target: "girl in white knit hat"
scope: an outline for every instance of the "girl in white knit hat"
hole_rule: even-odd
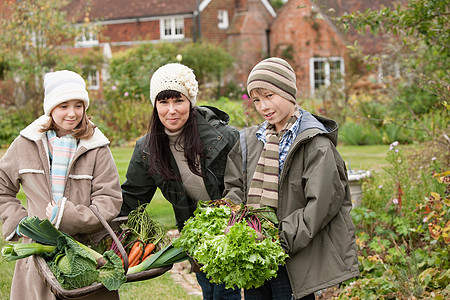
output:
[[[26,218],[36,216],[40,219],[48,218],[59,230],[75,237],[84,237],[88,242],[88,235],[104,228],[89,207],[96,207],[108,222],[118,215],[122,202],[118,172],[108,147],[109,141],[89,119],[85,113],[90,103],[84,79],[75,72],[64,70],[45,74],[44,83],[45,92],[44,103],[44,114],[20,132],[0,161],[0,218],[3,224],[3,237],[8,241],[17,241],[22,237],[17,229],[20,222]],[[31,257],[17,260],[11,288],[11,299],[56,299],[39,275]],[[105,289],[82,299],[119,299],[118,291],[110,292]],[[24,206],[16,196],[21,186],[27,198]],[[31,241],[28,237],[23,237],[23,242],[27,244]]]
[[[150,82],[150,99],[153,106],[153,110],[148,133],[137,141],[134,152],[129,165],[126,182],[121,185],[124,199],[121,214],[126,215],[138,206],[151,201],[158,187],[166,199],[172,204],[179,231],[183,228],[185,221],[192,217],[199,200],[221,199],[224,186],[224,173],[227,159],[227,155],[237,140],[239,135],[236,129],[228,125],[229,117],[226,113],[213,107],[199,107],[195,105],[198,91],[198,84],[191,69],[179,63],[170,63],[159,68],[153,75]],[[204,299],[241,299],[240,290],[236,289],[225,289],[224,284],[220,285],[210,283],[205,274],[201,272],[196,264],[192,262],[199,283],[202,288]]]

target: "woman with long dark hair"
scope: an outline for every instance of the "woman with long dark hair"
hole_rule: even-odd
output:
[[[191,69],[179,63],[172,63],[163,66],[154,73],[150,82],[150,97],[153,107],[153,111],[147,134],[137,141],[126,175],[127,180],[122,184],[123,203],[121,214],[126,215],[140,205],[151,201],[158,187],[164,196],[172,204],[179,231],[183,228],[185,221],[192,217],[199,200],[221,199],[224,188],[224,176],[228,153],[232,148],[239,136],[238,131],[228,124],[229,116],[224,112],[216,108],[208,106],[195,107],[198,90],[198,84]],[[210,283],[205,274],[195,267],[195,262],[191,262],[199,283],[202,288],[204,299],[241,299],[239,290],[225,289],[224,284],[219,285]]]

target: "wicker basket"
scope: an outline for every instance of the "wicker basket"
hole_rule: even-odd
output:
[[[46,284],[58,299],[70,299],[82,297],[96,292],[103,289],[106,290],[102,283],[96,283],[85,287],[69,290],[63,289],[43,258],[37,255],[33,255],[33,259],[40,275]],[[118,246],[121,254],[124,259],[124,268],[126,274],[129,264],[127,255],[122,245],[110,225],[101,215],[95,207],[91,207],[91,209],[100,221],[107,232]],[[127,282],[139,281],[154,278],[163,274],[171,269],[173,265],[170,265],[153,269],[133,274],[126,275]],[[113,227],[115,227],[125,219],[114,219],[112,223]]]

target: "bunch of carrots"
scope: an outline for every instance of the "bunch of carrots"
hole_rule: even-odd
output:
[[[140,263],[146,259],[151,256],[155,248],[155,244],[153,243],[148,243],[144,245],[140,241],[136,241],[131,248],[131,249],[128,255],[129,265],[129,267],[132,267]]]
[[[121,242],[128,255],[129,267],[130,268],[139,264],[151,256],[161,241],[167,236],[163,226],[151,218],[146,210],[147,203],[133,210],[128,216],[127,224],[122,228],[122,232],[118,236],[119,241]],[[113,242],[111,246],[111,250],[115,251],[116,254],[123,259],[116,244]]]

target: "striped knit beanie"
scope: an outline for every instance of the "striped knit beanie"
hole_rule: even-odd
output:
[[[254,88],[261,88],[269,90],[296,104],[296,92],[297,92],[295,71],[293,69],[285,60],[275,57],[271,57],[260,62],[253,68],[249,75],[247,82],[247,90],[249,94]]]
[[[66,70],[62,70],[60,71],[50,72],[45,74],[44,81],[45,96],[44,99],[44,111],[45,115],[50,116],[52,110],[61,103],[72,100],[82,100],[86,110],[89,106],[89,97],[86,88],[85,80],[78,74],[74,72]]]

